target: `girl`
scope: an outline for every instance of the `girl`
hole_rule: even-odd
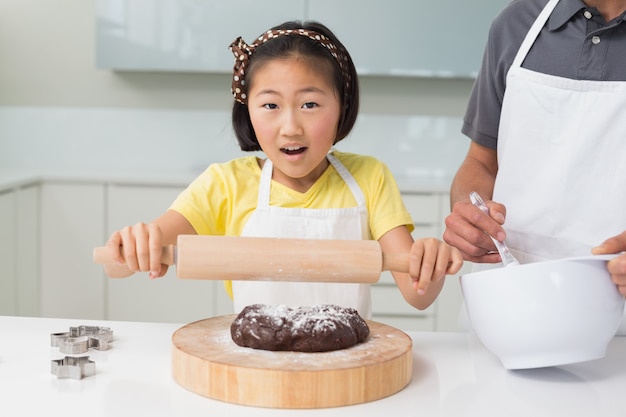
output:
[[[161,262],[161,246],[175,243],[179,234],[192,234],[323,239],[377,239],[384,251],[410,253],[410,273],[393,273],[394,278],[405,299],[417,309],[426,309],[435,299],[443,286],[445,274],[455,274],[461,268],[462,258],[456,249],[435,238],[413,240],[411,234],[413,227],[412,220],[403,204],[399,190],[387,167],[374,158],[335,151],[332,147],[348,135],[356,120],[359,103],[359,89],[356,71],[348,52],[329,29],[317,22],[287,22],[268,31],[248,46],[240,37],[230,45],[235,61],[232,90],[235,100],[232,111],[232,124],[242,151],[262,151],[267,158],[244,157],[220,164],[213,164],[181,193],[167,212],[150,224],[141,223],[113,233],[107,244],[123,267],[109,265],[104,268],[109,276],[120,277],[139,271],[150,271],[150,278],[162,277],[168,269]],[[258,303],[267,304],[308,305],[330,303],[356,308],[363,317],[371,318],[370,288],[367,284],[233,281],[225,283],[237,313],[247,305]]]

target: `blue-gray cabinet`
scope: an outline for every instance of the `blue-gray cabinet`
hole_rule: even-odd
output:
[[[511,0],[443,0],[435,3],[422,0],[272,0],[242,0],[235,2],[223,0],[97,0],[97,66],[104,69],[123,70],[227,73],[231,71],[233,60],[227,46],[240,34],[248,43],[268,28],[287,20],[319,20],[335,32],[352,54],[359,73],[365,75],[449,77],[474,77],[479,68],[491,20]]]

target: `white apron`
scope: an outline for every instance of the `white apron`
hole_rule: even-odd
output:
[[[514,254],[522,263],[591,254],[591,248],[626,229],[626,82],[575,80],[534,72],[520,66],[559,0],[551,0],[537,19],[524,40],[508,73],[499,130],[498,151],[498,172],[492,199],[507,206],[506,241]]]
[[[357,207],[319,209],[287,208],[270,206],[270,194],[273,165],[268,158],[263,166],[259,188],[258,206],[245,225],[241,236],[352,240],[360,240],[369,238],[368,214],[363,193],[354,178],[342,164],[332,155],[328,153],[327,158],[349,187],[357,202]],[[336,283],[274,282],[269,281],[232,281],[235,314],[239,313],[245,306],[257,303],[268,304],[284,304],[292,306],[299,306],[329,303],[357,309],[364,318],[371,319],[371,297],[369,284]],[[287,252],[284,257],[290,257]]]

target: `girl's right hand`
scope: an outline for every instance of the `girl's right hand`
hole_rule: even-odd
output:
[[[131,275],[136,272],[148,272],[151,279],[164,276],[168,269],[168,266],[161,263],[162,253],[162,232],[159,226],[154,223],[147,224],[143,223],[137,223],[136,225],[127,227],[112,234],[105,246],[109,248],[112,253],[116,254],[115,259],[117,264],[104,266],[105,271],[109,277],[116,278],[126,277]]]

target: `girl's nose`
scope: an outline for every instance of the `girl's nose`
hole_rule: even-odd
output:
[[[283,115],[281,126],[281,134],[285,136],[298,136],[303,134],[303,130],[299,115],[293,111],[286,111]]]

